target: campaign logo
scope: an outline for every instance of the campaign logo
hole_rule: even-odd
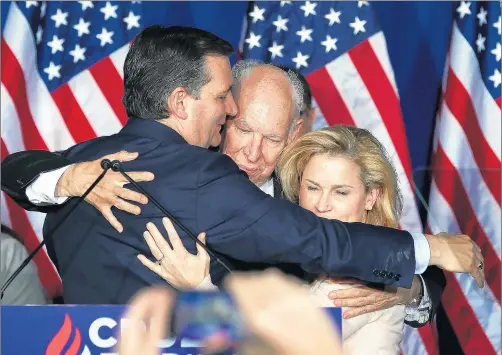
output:
[[[81,349],[82,342],[82,338],[80,329],[78,327],[74,327],[72,321],[71,317],[66,312],[64,319],[63,324],[54,336],[50,341],[46,349],[45,355],[61,355],[64,349],[67,349],[65,353],[67,355],[91,355],[89,348],[85,344],[81,352],[78,351]]]

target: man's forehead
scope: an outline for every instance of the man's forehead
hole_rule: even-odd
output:
[[[204,59],[206,60],[206,68],[208,69],[211,79],[207,85],[211,87],[213,90],[222,91],[226,91],[230,89],[232,84],[232,74],[230,64],[228,57],[220,56],[208,56]]]

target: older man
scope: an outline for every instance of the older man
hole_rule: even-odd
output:
[[[233,94],[239,108],[239,114],[227,120],[225,137],[222,151],[233,159],[241,169],[247,173],[251,181],[268,194],[277,198],[283,198],[282,188],[273,174],[280,154],[285,146],[301,134],[306,121],[310,131],[315,113],[311,105],[312,99],[307,81],[298,72],[294,73],[301,81],[292,80],[288,83],[281,79],[282,75],[275,67],[249,60],[240,62],[233,67],[234,87]],[[352,307],[346,314],[351,317],[400,303],[407,304],[407,320],[410,325],[419,326],[426,324],[433,316],[439,305],[446,281],[443,272],[438,268],[430,266],[423,276],[415,276],[412,288],[408,292],[382,291],[368,287],[353,288],[338,292],[336,302],[339,306]],[[291,265],[280,267],[285,271],[299,275],[298,269]],[[280,67],[290,78],[293,74],[292,70],[286,67]],[[294,110],[295,107],[301,107],[300,112]],[[300,83],[304,88],[297,87]]]
[[[236,162],[256,184],[265,189],[273,171],[278,157],[283,147],[298,134],[302,122],[298,120],[302,105],[301,85],[295,76],[270,66],[261,66],[254,63],[244,62],[235,68],[234,73],[235,87],[234,91],[243,110],[236,115],[232,114],[227,126],[228,134],[223,149],[225,153],[233,158]],[[298,249],[299,254],[288,254],[270,249],[271,245],[267,246],[265,241],[273,242],[273,248],[280,247],[279,250],[284,250],[284,245],[288,245],[292,242],[292,238],[301,239],[307,239],[313,242],[316,237],[309,232],[312,228],[308,227],[310,215],[304,214],[301,219],[303,224],[298,225],[299,231],[291,229],[295,226],[290,225],[288,230],[279,231],[277,227],[285,224],[280,221],[287,216],[274,208],[267,209],[265,221],[256,204],[265,203],[270,205],[272,200],[257,195],[253,203],[249,199],[251,195],[256,194],[242,185],[242,190],[235,190],[236,184],[232,184],[233,180],[229,179],[225,186],[233,188],[233,194],[229,195],[230,200],[226,199],[226,203],[222,205],[216,197],[204,191],[197,195],[207,198],[203,201],[193,200],[194,204],[201,203],[208,208],[206,216],[188,210],[195,208],[191,204],[187,204],[187,199],[180,200],[181,195],[177,199],[173,197],[183,193],[190,195],[193,188],[186,186],[191,180],[178,180],[174,182],[182,187],[173,186],[173,181],[164,181],[156,184],[157,189],[163,188],[169,192],[161,196],[165,204],[175,206],[178,210],[180,203],[187,213],[177,211],[185,215],[185,220],[195,229],[202,228],[202,229],[213,228],[212,242],[214,246],[221,246],[220,251],[228,256],[246,261],[281,262],[288,262],[301,264],[308,270],[315,272],[337,273],[334,267],[316,267],[312,258],[304,258],[305,254]],[[481,258],[478,250],[471,256],[472,244],[471,240],[464,246],[450,245],[445,250],[438,241],[447,243],[448,238],[427,236],[431,243],[431,254],[436,262],[450,270],[468,270],[482,282],[482,276],[473,266],[472,260],[477,260]],[[187,96],[190,107],[185,106],[184,96],[177,96],[178,91],[183,94],[185,88],[181,87],[170,93],[168,104],[177,109],[174,113],[174,119],[168,118],[166,122],[176,131],[177,125],[193,125],[199,115],[201,120],[212,113],[203,108],[203,106],[196,97]],[[74,165],[67,170],[57,184],[56,191],[65,193],[70,196],[77,196],[82,193],[81,188],[87,185],[87,181],[79,185],[75,180],[82,180],[76,170],[84,172],[92,170],[91,167],[99,166],[99,158],[95,161]],[[204,167],[211,170],[204,171],[203,178],[208,178],[207,183],[199,186],[203,189],[208,189],[215,183],[210,174],[224,173],[221,165],[206,165]],[[188,142],[191,140],[200,141],[202,147],[212,144],[217,144],[204,135],[199,137],[194,130],[190,136],[180,131],[182,137]],[[240,240],[241,242],[246,241],[248,247],[242,250],[236,245],[230,245],[230,241],[237,241],[235,232],[239,237],[244,230],[249,236]],[[113,184],[113,202],[108,204],[123,209],[124,202],[116,203],[117,196],[122,197],[122,189],[116,189],[117,185]],[[389,239],[385,238],[388,248],[392,250],[392,244],[399,244],[409,240],[409,235],[403,232],[405,239],[400,239],[395,236]],[[376,282],[389,283],[389,281],[366,276],[365,270],[362,274],[351,272],[353,276]],[[384,232],[383,228],[366,226],[356,226],[364,230],[365,236],[380,230]],[[173,180],[173,160],[169,166],[169,172],[162,170],[162,177]],[[338,262],[338,255],[334,259],[327,255],[319,256],[330,264]],[[327,244],[340,242],[335,234],[326,239]],[[22,184],[24,189],[30,185],[26,190],[27,196],[40,178],[33,184]],[[94,143],[92,153],[89,157],[96,159],[96,149],[103,148]],[[438,261],[436,250],[437,246],[446,252]],[[170,149],[184,148],[180,139],[176,145],[169,144]],[[428,254],[427,242],[424,249],[415,249],[415,254],[424,252]],[[113,301],[124,300],[125,294],[113,296]],[[97,207],[101,207],[103,200],[89,201]],[[279,203],[275,206],[280,210],[292,205]],[[214,210],[210,210],[210,205],[217,202],[219,208]],[[160,154],[166,159],[174,159],[173,154],[165,155]],[[145,154],[158,156],[157,149]],[[163,129],[161,125],[155,125],[147,124],[153,128]],[[354,226],[344,225],[343,228],[350,231]],[[118,146],[119,141],[108,139],[108,141]],[[236,214],[235,204],[240,205],[239,214]],[[18,201],[22,200],[24,192],[17,195]],[[412,284],[409,272],[407,274],[408,285]],[[131,265],[126,268],[137,276]],[[241,224],[245,221],[249,227],[243,229]],[[222,217],[222,213],[228,210],[230,214]],[[355,265],[350,266],[362,270],[361,265]],[[217,223],[212,223],[223,217],[226,219]],[[194,170],[201,169],[191,162]],[[178,164],[176,169],[185,169],[185,167]],[[113,236],[114,245],[120,240]],[[131,196],[127,199],[137,200],[137,196]],[[128,132],[126,127],[127,134],[137,134],[130,130]],[[343,250],[335,247],[332,252]],[[146,127],[148,125],[141,123],[136,123],[136,127],[140,124]],[[68,189],[72,185],[77,185],[77,188]],[[128,238],[135,237],[128,232]],[[263,239],[264,244],[259,244],[259,240]],[[159,134],[155,133],[156,139],[160,138]],[[390,233],[390,229],[385,229],[385,233]],[[94,238],[95,243],[100,243],[98,239]],[[364,255],[363,250],[368,250],[365,246],[361,251]],[[375,276],[382,273],[372,272]],[[143,106],[144,110],[148,110],[148,106]],[[295,209],[296,213],[300,213],[300,209]],[[197,221],[208,226],[203,227]],[[357,245],[352,243],[353,248],[356,249]],[[217,188],[224,188],[220,183]],[[232,140],[239,136],[244,138]],[[191,107],[198,109],[192,112]],[[207,99],[205,104],[209,104],[209,99]],[[341,222],[333,221],[332,223],[336,224]],[[392,233],[402,233],[393,230]],[[420,238],[414,236],[417,242]],[[93,300],[100,299],[93,296]],[[461,241],[466,238],[457,238]],[[42,167],[38,172],[44,171]],[[260,99],[255,99],[258,94]],[[213,196],[207,201],[208,196]],[[459,263],[459,258],[464,261]],[[368,259],[363,264],[368,264]],[[139,157],[144,161],[145,157]],[[195,222],[194,216],[198,216]],[[328,223],[324,219],[322,223]],[[70,162],[77,160],[73,158]],[[368,239],[364,238],[366,244]],[[284,239],[277,239],[279,236]],[[293,251],[289,246],[288,250]],[[350,239],[350,235],[345,236]],[[224,172],[228,175],[229,171]],[[141,167],[146,165],[137,165]],[[327,232],[325,228],[321,229]],[[205,139],[203,143],[201,139]],[[252,225],[252,229],[248,229]],[[237,220],[233,221],[238,216]]]

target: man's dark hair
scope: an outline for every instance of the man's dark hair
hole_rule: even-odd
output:
[[[167,27],[157,25],[146,28],[137,35],[132,44],[124,62],[124,90],[123,103],[129,117],[158,120],[168,117],[167,99],[176,87],[184,87],[192,97],[198,98],[202,87],[212,79],[206,65],[205,56],[215,55],[228,56],[234,51],[232,45],[223,39],[211,33],[200,29],[179,26]]]
[[[303,88],[303,106],[301,114],[303,114],[306,110],[310,110],[312,107],[312,95],[310,87],[305,77],[295,69],[282,65],[274,65],[277,67],[282,70],[286,72],[290,71],[294,73],[297,76],[301,83]]]

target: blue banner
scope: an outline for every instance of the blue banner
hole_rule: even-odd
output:
[[[118,334],[127,324],[127,319],[123,318],[125,306],[104,305],[90,306],[52,305],[50,306],[4,306],[0,307],[2,337],[1,342],[1,354],[6,355],[28,354],[33,355],[58,355],[62,354],[71,355],[112,355],[117,354],[116,349]],[[182,339],[167,339],[160,344],[164,354],[175,355],[199,355],[200,344],[187,338]],[[341,308],[325,308],[339,329],[341,329]]]

